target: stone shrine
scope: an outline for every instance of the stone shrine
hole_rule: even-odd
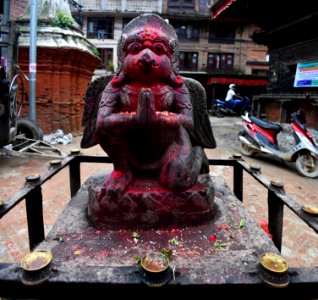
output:
[[[146,227],[161,226],[174,224],[183,225],[197,224],[211,218],[213,211],[214,188],[209,176],[209,167],[204,147],[213,149],[216,145],[207,112],[205,90],[197,80],[181,77],[178,72],[178,64],[179,48],[177,36],[173,27],[156,14],[144,14],[132,20],[124,29],[118,44],[118,56],[119,64],[116,74],[107,84],[100,98],[90,99],[86,103],[83,121],[85,128],[81,146],[85,148],[98,142],[114,163],[114,171],[92,182],[89,193],[89,216],[95,224],[110,227],[129,227],[135,225]]]

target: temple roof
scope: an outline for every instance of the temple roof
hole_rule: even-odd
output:
[[[275,48],[294,43],[312,39],[316,37],[315,28],[317,27],[318,21],[318,7],[316,1],[305,0],[298,2],[293,2],[285,0],[278,1],[274,0],[216,0],[211,7],[212,19],[223,21],[230,21],[242,23],[253,23],[259,26],[263,32],[255,35],[254,40],[259,43],[268,45]]]

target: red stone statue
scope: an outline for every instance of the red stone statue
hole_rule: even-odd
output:
[[[130,22],[124,29],[118,44],[118,54],[119,64],[116,74],[107,84],[100,97],[87,99],[83,120],[84,126],[84,134],[81,146],[85,148],[98,143],[112,160],[114,168],[100,188],[96,183],[90,190],[89,212],[94,222],[102,224],[116,223],[115,218],[126,219],[135,224],[140,224],[145,217],[137,210],[150,210],[149,203],[144,203],[145,195],[160,203],[169,196],[168,210],[174,207],[181,208],[174,203],[188,201],[193,207],[210,215],[212,211],[213,196],[206,177],[202,186],[197,187],[199,174],[209,174],[208,161],[203,148],[215,148],[216,145],[207,113],[205,91],[201,84],[195,80],[178,75],[178,62],[179,48],[176,34],[173,27],[156,14],[143,14]],[[156,209],[151,209],[151,215],[155,214],[158,220],[170,218],[172,223],[177,222],[160,210],[160,206],[157,202]],[[194,192],[200,194],[200,190],[210,189],[209,202],[202,196],[193,196]],[[190,194],[196,199],[201,197],[194,206],[193,200],[186,200]],[[99,102],[97,115],[97,102]],[[151,190],[144,189],[148,186]],[[145,223],[149,224],[149,218]]]

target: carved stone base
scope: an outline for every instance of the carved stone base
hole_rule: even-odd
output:
[[[124,195],[120,196],[114,194],[111,200],[106,199],[105,189],[103,185],[107,175],[103,175],[92,177],[89,183],[89,194],[88,213],[91,220],[96,226],[118,229],[119,228],[130,228],[138,226],[138,228],[158,228],[172,225],[185,226],[196,225],[210,220],[214,213],[214,188],[213,183],[209,175],[205,174],[199,176],[196,184],[189,190],[179,193],[174,193],[161,187],[157,181],[148,178],[138,179],[128,188]]]

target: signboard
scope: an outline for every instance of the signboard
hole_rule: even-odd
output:
[[[298,63],[297,66],[294,84],[294,87],[318,87],[318,61],[314,61],[316,62],[308,62]]]
[[[36,73],[36,68],[37,64],[35,63],[30,63],[29,66],[29,72],[32,73]]]

